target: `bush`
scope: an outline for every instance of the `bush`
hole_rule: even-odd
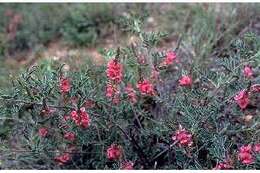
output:
[[[108,34],[110,29],[110,22],[114,21],[115,16],[113,16],[113,7],[106,4],[102,4],[86,5],[78,4],[73,6],[69,9],[69,14],[61,28],[61,32],[64,39],[68,43],[76,46],[91,45],[95,44],[97,40],[100,35]]]
[[[37,46],[42,45],[46,46],[50,41],[54,41],[61,38],[74,46],[92,45],[96,43],[97,39],[101,34],[105,35],[110,32],[109,29],[110,23],[114,18],[112,11],[112,6],[108,4],[94,4],[96,5],[88,4],[3,4],[0,8],[0,15],[4,17],[0,22],[0,38],[3,38],[4,43],[0,42],[0,53],[4,52],[3,48],[8,49],[4,51],[10,54],[12,54],[17,51],[22,51],[35,48]]]
[[[4,119],[14,123],[12,139],[20,142],[4,153],[3,165],[7,168],[60,169],[133,169],[188,169],[260,169],[259,140],[259,118],[258,114],[259,86],[258,70],[259,64],[259,38],[253,34],[248,34],[243,38],[237,38],[230,47],[228,56],[217,58],[207,66],[194,63],[195,59],[182,59],[181,42],[174,48],[160,52],[156,49],[156,45],[165,34],[160,32],[144,32],[142,28],[142,18],[135,16],[128,16],[123,21],[124,27],[139,38],[130,45],[113,50],[104,51],[104,57],[108,61],[107,65],[99,66],[92,64],[83,64],[81,68],[69,70],[57,62],[46,62],[29,69],[18,78],[10,92],[2,92],[1,97],[3,104],[1,110]],[[16,152],[11,154],[14,147]]]

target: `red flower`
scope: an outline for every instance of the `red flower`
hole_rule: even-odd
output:
[[[166,57],[164,61],[164,64],[169,65],[173,63],[173,62],[176,58],[176,53],[172,51],[170,51],[166,53]]]
[[[121,82],[123,77],[122,73],[123,69],[122,65],[117,61],[119,60],[113,59],[109,61],[107,65],[107,71],[106,69],[107,76],[109,79],[115,82],[119,83]]]
[[[67,132],[68,133],[65,133],[64,137],[67,141],[68,140],[72,142],[76,139],[76,135],[72,132]]]
[[[129,83],[125,89],[126,94],[128,95],[128,99],[129,99],[131,103],[136,103],[137,101],[136,93],[132,86],[131,86]]]
[[[193,142],[192,139],[192,135],[185,129],[184,129],[180,126],[179,130],[177,130],[175,134],[172,136],[172,140],[177,142],[180,147],[188,147],[192,146]]]
[[[155,95],[154,87],[152,83],[149,82],[151,81],[149,81],[145,79],[146,80],[139,81],[137,85],[137,87],[141,93],[141,94],[146,95]]]
[[[119,90],[117,86],[116,85],[108,84],[107,85],[106,92],[106,96],[109,98],[111,98],[115,95],[119,94]]]
[[[134,168],[133,167],[134,163],[130,161],[126,161],[122,163],[120,169],[125,170],[133,170]]]
[[[117,85],[115,85],[107,84],[106,92],[106,96],[110,99],[112,99],[112,102],[116,104],[118,104],[120,101],[120,92]]]
[[[60,80],[60,89],[62,93],[66,93],[70,91],[71,85],[69,79],[63,78]]]
[[[114,144],[112,144],[107,150],[107,158],[110,160],[117,160],[121,158],[122,156],[122,150],[121,146]]]
[[[252,154],[252,146],[250,145],[245,145],[241,147],[240,147],[238,155],[238,159],[244,164],[252,164],[254,161]]]
[[[90,126],[91,119],[90,118],[87,112],[83,111],[85,112],[81,111],[80,115],[81,113],[81,126],[82,128],[86,128]]]
[[[226,170],[234,168],[232,167],[234,166],[230,165],[231,164],[226,161],[219,163],[215,166],[216,167],[212,169],[217,170]]]
[[[238,105],[239,105],[241,109],[245,109],[249,103],[248,92],[247,94],[246,90],[243,90],[239,92],[234,98],[234,99]]]
[[[66,122],[67,121],[71,118],[69,115],[64,115],[63,118]]]
[[[186,75],[184,77],[183,75],[179,81],[179,84],[182,86],[191,86],[192,84],[192,78],[190,76]]]
[[[245,66],[243,70],[243,72],[245,76],[245,77],[249,78],[253,76],[253,71],[251,67],[249,66]]]
[[[71,115],[71,118],[76,124],[77,125],[79,126],[80,124],[80,117],[78,113],[76,112],[78,111],[73,110],[75,111],[72,111],[70,115]]]
[[[71,112],[71,117],[73,121],[74,121],[77,126],[82,126],[80,127],[85,128],[89,127],[91,120],[87,112],[86,112],[84,107],[80,109],[78,114],[77,110],[76,112],[75,110]]]
[[[112,95],[113,97],[115,90],[114,92],[114,88],[113,85],[109,84],[107,84],[106,91],[106,97],[111,98],[112,98]]]
[[[66,163],[70,160],[71,160],[71,157],[69,153],[66,153],[60,156],[55,157],[54,161],[55,159],[56,163],[57,161],[59,165],[62,165]]]
[[[39,136],[42,137],[46,137],[48,134],[48,129],[44,127],[42,129],[41,127],[38,131]]]
[[[260,153],[260,143],[256,144],[254,146],[254,152],[259,153]]]

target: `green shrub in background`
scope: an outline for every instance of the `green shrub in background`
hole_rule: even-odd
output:
[[[64,4],[55,5],[45,4],[4,4],[1,8],[1,15],[5,17],[4,23],[1,24],[1,27],[7,28],[11,21],[13,17],[8,17],[4,14],[8,11],[17,15],[21,15],[21,21],[18,25],[15,35],[14,39],[8,40],[7,44],[9,53],[16,51],[27,50],[34,47],[38,45],[43,45],[56,38],[59,36],[59,31],[60,27],[66,16],[66,5]]]
[[[108,33],[110,23],[113,19],[112,13],[113,11],[111,5],[107,4],[33,4],[4,4],[0,6],[0,14],[5,19],[0,21],[0,37],[8,35],[7,31],[6,31],[13,18],[6,16],[6,13],[10,12],[21,16],[21,22],[18,24],[14,39],[9,40],[5,39],[6,46],[8,50],[8,53],[12,53],[16,51],[28,50],[39,45],[45,45],[51,41],[58,39],[61,37],[69,43],[73,45],[91,45],[95,43],[100,34]],[[1,50],[4,48],[1,41]]]
[[[107,4],[97,4],[87,5],[78,4],[71,6],[69,9],[69,13],[66,19],[63,24],[62,24],[60,29],[62,36],[64,40],[72,45],[80,46],[87,45],[91,45],[95,44],[98,38],[108,34],[111,30],[110,25],[111,23],[114,19],[115,18],[112,6],[111,6]]]

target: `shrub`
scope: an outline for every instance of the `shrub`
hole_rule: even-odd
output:
[[[113,16],[113,7],[106,4],[100,4],[88,5],[76,4],[69,9],[69,14],[66,19],[66,20],[62,26],[61,31],[64,40],[68,43],[76,46],[91,45],[95,44],[99,37],[103,35],[107,35],[111,29],[110,28],[110,23],[114,20],[115,16]]]
[[[101,35],[102,37],[110,32],[110,23],[114,18],[112,11],[112,6],[107,4],[94,4],[96,5],[88,4],[3,4],[0,8],[0,15],[4,17],[0,22],[0,38],[2,38],[0,44],[0,53],[2,53],[4,47],[6,53],[12,54],[17,51],[22,51],[35,48],[42,45],[46,46],[51,41],[55,41],[61,38],[73,46],[93,45],[97,42],[97,37]]]
[[[181,38],[176,48],[160,52],[156,49],[156,45],[165,34],[160,32],[145,32],[142,28],[142,17],[128,16],[123,20],[124,27],[139,38],[129,46],[121,47],[116,50],[105,50],[104,57],[108,63],[99,67],[93,64],[83,64],[81,68],[68,70],[56,62],[46,63],[30,68],[15,81],[10,92],[2,92],[1,97],[3,103],[1,110],[3,118],[14,123],[12,134],[13,138],[20,142],[5,152],[3,163],[6,167],[17,168],[51,169],[55,168],[68,169],[211,169],[259,169],[259,118],[258,114],[259,84],[258,72],[259,62],[259,38],[251,33],[233,42],[226,57],[217,57],[207,66],[193,63],[196,59],[182,59],[181,45]],[[12,150],[16,150],[14,154],[10,154]]]

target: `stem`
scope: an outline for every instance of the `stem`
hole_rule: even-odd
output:
[[[129,136],[122,128],[122,127],[117,124],[115,124],[120,130],[128,139],[134,146],[136,148],[138,152],[137,153],[145,166],[146,166],[148,165],[146,164],[151,165],[149,160],[146,156],[142,150],[142,149],[138,144],[134,138]]]
[[[11,101],[17,103],[30,104],[28,105],[32,104],[30,105],[44,106],[44,104],[42,103],[37,102],[33,102],[22,100],[15,99],[11,98],[3,98],[3,96],[0,96],[0,100]],[[72,110],[76,108],[69,106],[64,106],[52,105],[48,105],[48,107],[50,107],[60,109],[68,109]]]

